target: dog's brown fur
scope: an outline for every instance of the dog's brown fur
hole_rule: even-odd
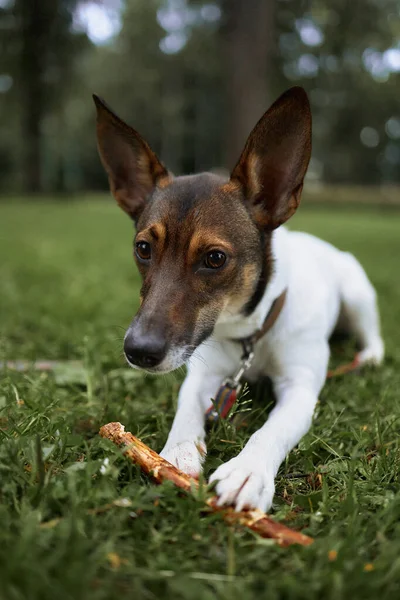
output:
[[[143,279],[141,294],[142,303],[135,320],[145,330],[162,332],[171,348],[186,346],[192,350],[211,334],[216,321],[222,310],[250,314],[262,296],[273,269],[271,257],[271,232],[290,217],[298,206],[311,151],[311,117],[307,96],[301,88],[293,88],[280,97],[261,119],[250,135],[243,152],[229,180],[209,173],[173,178],[140,135],[117,117],[100,99],[96,97],[98,146],[101,158],[109,177],[111,190],[120,206],[136,223],[137,232],[135,243],[143,241],[151,245],[152,256],[150,261],[136,260]],[[205,269],[204,258],[212,249],[226,253],[227,259],[222,269]]]

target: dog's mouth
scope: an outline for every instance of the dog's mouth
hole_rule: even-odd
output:
[[[192,355],[195,349],[189,346],[182,346],[184,347],[172,348],[167,351],[164,357],[162,357],[156,364],[155,359],[145,355],[139,358],[134,357],[125,350],[125,358],[129,366],[135,369],[141,370],[150,374],[164,374],[169,373],[184,366]]]
[[[186,326],[183,332],[183,327],[173,335],[170,327],[165,326],[163,322],[161,327],[150,326],[144,326],[142,319],[135,317],[125,335],[124,342],[124,352],[127,363],[133,368],[143,370],[149,373],[158,374],[171,372],[185,365],[199,346],[213,333],[214,323],[201,324],[197,322],[195,327]]]
[[[187,338],[167,342],[162,334],[157,334],[154,330],[139,335],[137,330],[132,324],[126,333],[124,343],[124,352],[127,363],[133,368],[141,370],[153,374],[161,374],[171,372],[184,366],[191,358],[197,349],[213,332],[213,326],[204,327],[193,335],[193,333]]]

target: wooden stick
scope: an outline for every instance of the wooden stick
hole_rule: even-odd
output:
[[[176,486],[186,491],[197,488],[199,484],[197,480],[187,475],[165,460],[129,432],[125,432],[124,426],[117,421],[103,426],[99,433],[103,438],[107,438],[120,447],[124,448],[124,455],[137,464],[158,483],[168,480],[172,481]],[[312,538],[291,529],[273,520],[260,510],[244,510],[238,513],[231,507],[218,507],[216,503],[218,497],[214,496],[206,501],[207,505],[214,511],[221,513],[225,521],[231,524],[238,524],[247,527],[262,537],[275,539],[278,545],[285,547],[293,544],[308,545],[314,542]]]

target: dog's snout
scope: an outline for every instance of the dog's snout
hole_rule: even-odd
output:
[[[129,335],[125,338],[124,347],[124,351],[127,358],[130,363],[141,368],[153,368],[160,364],[165,357],[167,348],[165,338],[155,336]]]

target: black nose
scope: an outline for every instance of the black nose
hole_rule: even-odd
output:
[[[128,334],[124,343],[124,352],[129,362],[141,368],[151,368],[160,364],[165,357],[166,353],[166,343],[164,339],[153,336],[133,336]]]

